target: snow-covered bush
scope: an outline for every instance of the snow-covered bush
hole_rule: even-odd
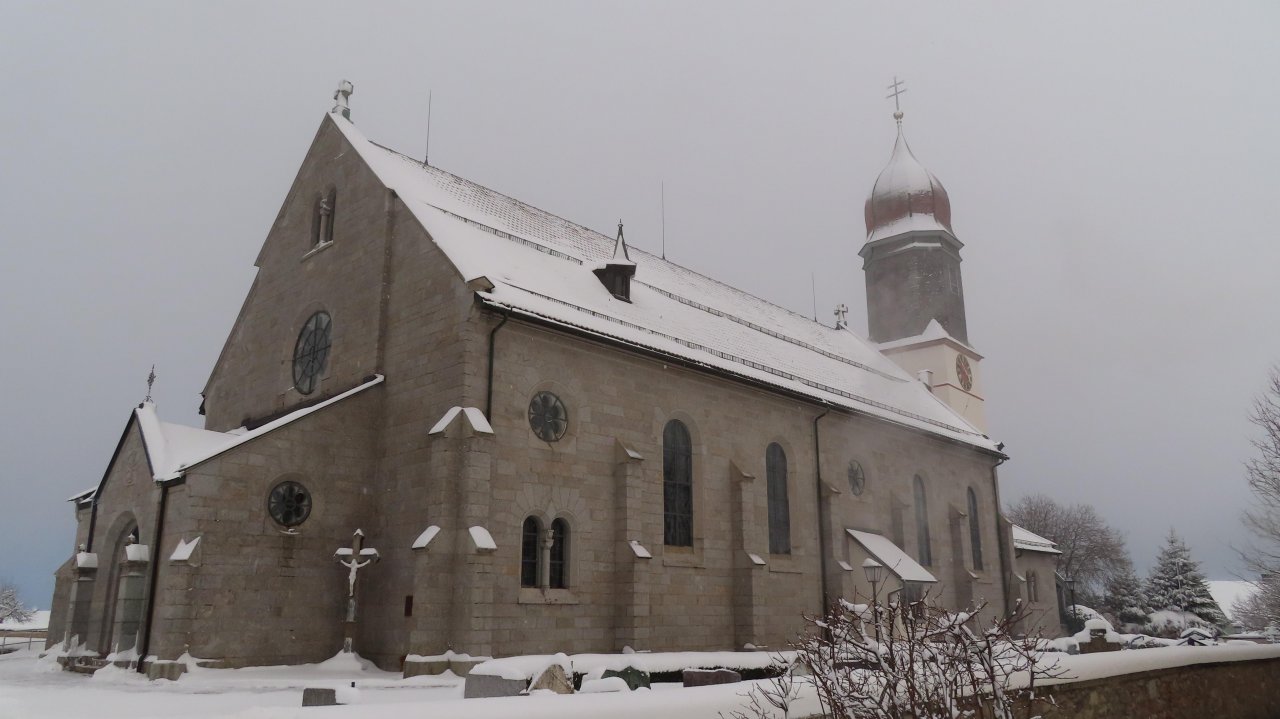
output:
[[[807,666],[825,716],[859,719],[952,719],[971,718],[1012,719],[1016,705],[1025,706],[1046,700],[1037,694],[1036,680],[1059,674],[1054,661],[1039,661],[1039,637],[1015,637],[1012,632],[1021,616],[1017,614],[983,627],[976,618],[983,604],[963,613],[943,609],[927,596],[921,600],[861,603],[839,602],[826,617],[810,619],[811,631],[796,641],[797,665]],[[766,704],[783,710],[792,689],[786,678],[757,689],[748,713],[735,713],[736,718],[773,716],[765,708]]]

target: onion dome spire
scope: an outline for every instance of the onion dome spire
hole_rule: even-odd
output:
[[[864,211],[868,243],[909,231],[943,230],[952,235],[950,202],[946,191],[938,179],[917,160],[910,149],[903,130],[903,112],[899,109],[893,113],[897,124],[897,138],[888,163],[879,175],[865,204]]]

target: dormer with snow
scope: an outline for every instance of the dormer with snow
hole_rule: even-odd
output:
[[[593,271],[611,295],[617,299],[627,302],[631,302],[630,282],[636,271],[636,263],[630,259],[623,232],[623,223],[619,221],[615,245],[612,257],[598,266]]]
[[[915,158],[904,135],[901,112],[895,112],[898,135],[888,165],[881,171],[865,204],[866,240],[859,254],[864,259],[869,336],[887,356],[928,384],[931,390],[978,429],[985,431],[985,417],[975,367],[982,358],[969,344],[960,266],[962,245],[951,225],[951,209],[948,194],[938,179]]]

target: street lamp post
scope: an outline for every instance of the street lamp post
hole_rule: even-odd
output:
[[[880,629],[880,617],[877,586],[885,577],[885,567],[873,558],[869,557],[863,561],[862,566],[866,579],[871,583],[872,587],[871,605],[874,629],[878,646],[881,638]]]
[[[869,557],[861,564],[866,578],[872,585],[872,598],[874,603],[877,598],[877,584],[884,579],[885,567],[873,558]]]

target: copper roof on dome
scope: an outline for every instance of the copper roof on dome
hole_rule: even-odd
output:
[[[889,162],[879,175],[871,192],[866,201],[864,210],[868,242],[912,230],[942,229],[954,235],[951,225],[951,212],[949,198],[942,184],[913,155],[903,133],[900,113],[895,113],[898,120],[898,134]]]

